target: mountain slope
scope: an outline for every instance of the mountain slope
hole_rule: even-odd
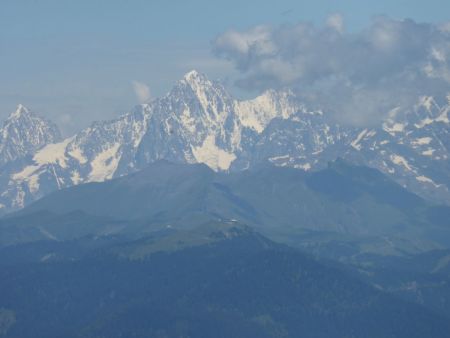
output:
[[[309,110],[291,90],[269,90],[253,100],[240,101],[233,98],[220,83],[208,80],[203,74],[193,71],[186,74],[167,95],[140,106],[112,121],[96,122],[72,137],[39,149],[53,140],[41,140],[40,131],[31,128],[28,134],[20,134],[15,142],[9,132],[3,143],[18,145],[30,138],[38,140],[39,147],[26,147],[31,154],[18,162],[11,162],[11,155],[3,156],[9,164],[3,167],[0,176],[0,203],[4,211],[17,210],[52,191],[83,183],[107,180],[134,172],[160,159],[183,163],[203,163],[216,171],[239,171],[268,162],[305,170],[316,170],[325,168],[328,162],[340,157],[355,163],[376,168],[412,191],[435,202],[450,204],[450,136],[449,103],[445,100],[438,103],[431,97],[422,97],[403,110],[394,110],[382,124],[368,128],[340,125],[326,112]],[[24,153],[20,151],[5,150],[6,153]]]
[[[328,235],[335,241],[339,237],[369,246],[364,250],[396,254],[406,251],[414,252],[450,246],[450,225],[446,217],[449,213],[449,207],[434,208],[422,199],[406,190],[376,170],[365,167],[351,165],[341,159],[330,164],[328,168],[317,172],[305,172],[301,170],[271,166],[264,166],[251,170],[229,174],[216,173],[204,165],[197,164],[193,165],[176,164],[160,161],[139,172],[102,183],[90,183],[55,192],[30,205],[18,214],[27,215],[44,211],[62,215],[76,211],[81,211],[87,214],[119,220],[129,220],[162,226],[168,225],[188,227],[209,219],[234,219],[256,227],[265,233],[287,242],[300,242],[299,236]],[[3,223],[11,222],[7,217]]]

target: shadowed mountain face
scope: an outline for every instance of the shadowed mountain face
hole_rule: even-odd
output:
[[[77,212],[96,218],[98,226],[84,227],[86,234],[140,233],[167,226],[189,228],[207,220],[234,219],[253,226],[274,238],[295,245],[302,241],[320,237],[330,243],[336,240],[345,241],[350,245],[354,242],[365,250],[396,254],[449,247],[450,240],[449,207],[433,207],[417,196],[407,191],[376,170],[365,167],[352,165],[342,160],[337,160],[321,171],[309,173],[294,169],[266,166],[234,174],[215,173],[205,165],[183,165],[160,161],[137,173],[103,183],[91,183],[56,192],[27,207],[16,216],[0,222],[0,231],[4,234],[10,234],[12,242],[15,230],[28,231],[38,228],[42,238],[53,236],[57,239],[67,239],[64,229],[70,226],[51,227],[52,222],[35,220],[32,213],[49,212],[63,219],[65,214]],[[27,241],[25,234],[21,240],[17,235],[15,241]],[[19,216],[31,220],[20,222]]]
[[[53,246],[50,241],[3,249],[0,261],[0,301],[4,309],[0,314],[4,317],[5,329],[8,337],[227,337],[364,337],[448,337],[450,330],[449,320],[418,305],[394,298],[367,285],[338,266],[322,263],[300,252],[274,243],[246,227],[232,223],[211,223],[189,231],[168,230],[143,239],[127,241],[115,239],[94,245],[95,240],[70,241]],[[38,259],[24,259],[27,254]]]

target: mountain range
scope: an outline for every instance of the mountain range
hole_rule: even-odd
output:
[[[408,108],[393,110],[380,125],[364,128],[337,123],[331,114],[324,111],[309,109],[296,94],[289,90],[270,90],[251,100],[238,100],[233,98],[222,85],[195,71],[191,71],[180,80],[167,95],[136,107],[131,111],[114,120],[98,122],[68,138],[63,139],[55,125],[21,105],[3,124],[0,130],[0,208],[2,213],[18,210],[53,191],[83,183],[103,181],[135,172],[160,159],[181,163],[203,163],[215,171],[238,172],[269,162],[277,166],[285,166],[307,171],[319,170],[327,167],[327,163],[339,157],[354,163],[377,169],[411,191],[427,199],[443,204],[450,204],[450,138],[449,101],[437,103],[432,97],[420,97]]]
[[[299,332],[308,337],[448,337],[450,312],[450,243],[450,207],[434,204],[412,193],[376,169],[353,164],[343,159],[328,162],[324,169],[306,171],[270,163],[258,164],[246,170],[231,172],[215,171],[203,163],[187,164],[158,160],[133,173],[101,182],[92,182],[54,191],[20,210],[8,214],[0,219],[0,336],[11,337],[121,337],[125,336],[198,337],[298,337]]]
[[[89,236],[128,236],[139,238],[153,232],[168,228],[189,230],[205,222],[214,221],[218,222],[229,221],[248,225],[272,239],[322,255],[328,256],[354,258],[367,254],[404,256],[433,250],[450,249],[450,207],[433,205],[402,187],[375,169],[351,164],[341,159],[329,163],[327,168],[310,172],[268,164],[233,173],[216,172],[203,164],[174,164],[161,159],[138,172],[103,182],[92,182],[53,192],[17,212],[9,214],[0,220],[0,247],[45,240],[58,241],[74,240]]]

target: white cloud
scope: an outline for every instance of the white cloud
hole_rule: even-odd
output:
[[[141,82],[137,81],[132,81],[133,88],[138,99],[140,103],[145,103],[149,101],[151,97],[150,89],[149,86]]]
[[[343,32],[344,34],[344,20],[341,14],[336,13],[334,14],[333,14],[328,17],[326,22],[327,26],[333,29],[342,34]]]
[[[397,107],[410,104],[420,96],[428,95],[445,97],[450,91],[450,44],[450,24],[438,26],[433,24],[419,23],[409,19],[396,20],[385,17],[376,17],[367,28],[359,32],[346,33],[344,29],[344,19],[338,14],[332,14],[321,28],[308,23],[298,23],[294,25],[268,26],[257,26],[244,31],[228,31],[217,37],[213,44],[213,51],[215,55],[230,62],[241,75],[236,84],[244,89],[255,90],[264,90],[270,88],[290,87],[299,92],[307,103],[311,103],[318,109],[333,110],[338,118],[343,118],[346,122],[360,124],[377,122],[393,109]]]

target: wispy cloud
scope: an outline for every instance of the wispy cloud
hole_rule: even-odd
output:
[[[132,81],[132,85],[136,96],[140,103],[144,103],[148,102],[151,98],[151,94],[149,86],[144,83],[137,81]]]
[[[357,124],[376,123],[393,108],[404,105],[409,105],[421,95],[445,96],[450,90],[450,24],[438,25],[416,22],[410,19],[396,20],[386,17],[375,18],[367,28],[359,32],[346,33],[344,29],[344,19],[338,14],[332,14],[321,28],[308,23],[299,23],[294,25],[270,26],[257,26],[245,31],[230,30],[217,37],[213,42],[213,50],[215,55],[231,62],[241,75],[236,84],[243,88],[263,90],[269,88],[290,87],[296,89],[305,99],[319,108],[334,112],[336,116],[346,122]]]
[[[344,31],[344,20],[342,15],[338,13],[334,13],[336,14],[333,14],[328,17],[326,22],[328,27],[334,29],[340,33],[343,33]]]

